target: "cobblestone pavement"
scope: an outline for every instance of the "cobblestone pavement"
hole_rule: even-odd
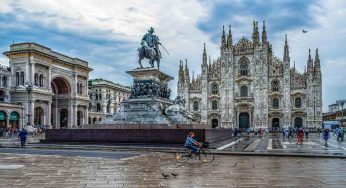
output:
[[[282,157],[216,156],[214,163],[204,164],[197,160],[192,160],[185,164],[175,163],[174,154],[150,153],[137,156],[118,159],[113,159],[97,157],[84,157],[53,155],[4,154],[0,154],[0,187],[63,187],[67,188],[72,187],[274,187],[278,186],[283,187],[343,187],[346,183],[345,175],[346,173],[346,160],[338,159],[314,158]],[[161,173],[168,174],[173,172],[180,174],[175,177],[164,178]]]
[[[223,149],[221,151],[233,151],[260,152],[283,153],[302,153],[323,154],[346,155],[346,141],[342,142],[336,141],[336,137],[332,136],[329,140],[326,146],[323,139],[316,133],[310,133],[309,138],[304,138],[303,145],[297,145],[297,139],[293,138],[287,139],[288,138],[283,139],[279,133],[273,133],[267,135],[263,137],[245,136],[245,135],[236,139],[234,138],[224,141],[220,143],[214,144],[214,147]]]

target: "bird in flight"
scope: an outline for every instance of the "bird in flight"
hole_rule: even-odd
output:
[[[302,31],[303,33],[307,33],[308,31],[303,29]]]

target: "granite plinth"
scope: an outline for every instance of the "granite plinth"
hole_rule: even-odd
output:
[[[167,84],[169,81],[174,79],[174,78],[164,73],[157,69],[153,68],[145,68],[143,69],[136,69],[126,72],[129,74],[133,77],[134,81],[135,82],[145,80],[151,80],[162,83]]]

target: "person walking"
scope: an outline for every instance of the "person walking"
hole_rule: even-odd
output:
[[[297,144],[302,144],[304,135],[304,130],[303,132],[302,128],[299,128],[297,132]]]
[[[337,141],[342,142],[343,140],[343,135],[344,131],[342,127],[338,129],[337,136]]]
[[[309,132],[309,128],[308,127],[304,130],[305,132],[306,138],[308,138]]]
[[[27,131],[23,128],[20,132],[18,136],[20,140],[21,143],[21,147],[24,147],[25,145],[26,140],[28,132],[27,134]]]
[[[322,136],[325,141],[325,145],[327,146],[329,144],[327,143],[329,138],[330,138],[330,134],[329,129],[325,129],[322,135]]]

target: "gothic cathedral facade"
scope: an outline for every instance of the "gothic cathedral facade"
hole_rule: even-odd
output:
[[[299,73],[295,67],[295,63],[291,66],[287,36],[285,37],[284,52],[283,59],[276,58],[272,51],[272,46],[267,39],[264,21],[263,26],[262,34],[260,39],[258,28],[258,22],[254,20],[253,27],[252,40],[242,37],[237,43],[233,44],[231,29],[230,27],[227,37],[223,28],[221,40],[220,55],[221,56],[211,62],[210,56],[208,64],[206,48],[204,43],[201,68],[203,72],[190,80],[189,69],[187,65],[180,61],[178,87],[178,95],[184,97],[186,101],[186,108],[194,113],[200,123],[211,125],[212,127],[265,128],[304,127],[319,127],[322,123],[322,75],[318,49],[316,49],[314,61],[309,48],[307,67],[303,73]]]

